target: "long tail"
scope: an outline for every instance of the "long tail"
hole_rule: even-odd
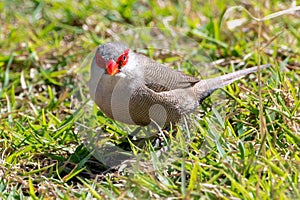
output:
[[[217,89],[221,88],[241,78],[244,76],[257,71],[258,70],[258,66],[254,66],[256,67],[253,67],[228,74],[217,77],[204,80],[202,80],[196,84],[196,87],[197,93],[199,96],[198,98],[200,103],[214,91]],[[264,69],[271,66],[270,64],[265,64],[267,65],[262,65],[261,64],[260,69]]]

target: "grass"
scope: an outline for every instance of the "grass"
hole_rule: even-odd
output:
[[[233,11],[225,15],[225,10],[234,6],[242,6],[255,17],[262,17],[291,7],[289,2],[274,0],[262,2],[251,1],[246,4],[234,1],[209,2],[185,1],[102,1],[38,1],[6,0],[0,2],[0,144],[1,151],[0,180],[0,199],[44,198],[79,199],[120,199],[124,198],[143,199],[165,198],[184,199],[300,199],[300,145],[300,92],[299,87],[300,65],[299,11],[277,17],[261,22],[261,30],[257,29],[259,24],[244,11]],[[259,89],[256,75],[250,75],[219,91],[210,98],[204,101],[198,112],[188,117],[189,129],[182,123],[176,133],[160,140],[165,148],[158,150],[148,141],[138,144],[128,138],[128,134],[136,128],[108,119],[94,106],[87,111],[84,103],[88,93],[84,81],[88,78],[81,63],[98,45],[117,38],[123,39],[147,55],[176,68],[180,68],[192,76],[205,77],[227,73],[241,68],[245,65],[257,65],[259,61],[272,64],[272,68],[262,71],[261,81],[262,85],[261,92],[265,123],[266,136],[261,135],[259,113]],[[95,137],[94,130],[101,130],[103,135],[96,145],[107,147],[119,147],[124,152],[139,156],[128,161],[139,163],[130,167],[131,162],[110,169],[107,162],[100,162],[96,152],[90,152],[84,136]],[[148,34],[152,27],[159,27],[169,39],[160,40]],[[228,28],[227,22],[238,19],[242,24],[232,29]],[[127,30],[134,30],[139,39],[133,38]],[[218,64],[217,70],[211,69],[211,61]],[[264,48],[257,52],[258,43]],[[177,44],[177,36],[183,42]],[[163,40],[170,45],[163,46]],[[88,132],[92,135],[81,135]],[[99,158],[115,158],[111,156]],[[199,53],[193,54],[192,49]]]

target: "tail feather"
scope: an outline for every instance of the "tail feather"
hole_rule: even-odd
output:
[[[249,74],[257,71],[258,70],[258,66],[254,66],[256,67],[253,67],[228,74],[217,77],[204,80],[202,80],[199,82],[198,82],[196,87],[197,89],[197,94],[199,94],[199,98],[198,96],[199,102],[200,102],[204,100],[207,97],[214,91],[217,89],[221,88]],[[264,69],[272,65],[268,64],[265,64],[267,65],[262,65],[261,64],[260,69]]]

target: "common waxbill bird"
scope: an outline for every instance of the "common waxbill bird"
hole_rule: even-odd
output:
[[[201,80],[165,66],[143,55],[133,52],[129,47],[122,43],[118,42],[111,42],[99,46],[95,54],[91,67],[89,86],[91,97],[102,111],[109,117],[124,123],[145,126],[153,122],[161,126],[168,126],[171,124],[176,124],[183,116],[196,110],[202,101],[217,89],[223,87],[248,74],[257,71],[259,67],[254,67],[227,74],[219,77]],[[268,67],[270,65],[262,65],[261,69]]]

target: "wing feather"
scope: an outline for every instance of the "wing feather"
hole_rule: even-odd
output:
[[[163,65],[163,64],[158,63],[151,59],[143,55],[139,54],[137,55],[138,63],[143,66],[144,70],[145,81],[145,85],[150,89],[156,92],[170,91],[170,90],[187,88],[191,87],[200,81],[200,80],[194,77],[187,75],[180,71],[172,69]]]

